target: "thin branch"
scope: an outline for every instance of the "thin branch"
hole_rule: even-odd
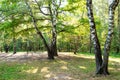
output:
[[[62,1],[60,0],[58,5],[57,10],[60,8],[61,4]]]
[[[34,1],[37,3],[37,4],[40,11],[43,15],[49,16],[51,14],[48,14],[42,11],[41,7],[40,6],[40,5],[37,0]]]

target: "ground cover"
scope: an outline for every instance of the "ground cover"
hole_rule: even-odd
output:
[[[47,60],[46,57],[47,59],[46,53],[40,53],[42,54],[34,53],[35,54],[18,53],[14,55],[10,54],[0,54],[0,80],[119,80],[120,78],[120,58],[115,58],[111,57],[109,63],[109,70],[111,74],[108,76],[96,76],[94,75],[95,69],[95,64],[94,57],[93,55],[81,54],[75,55],[72,53],[67,53],[63,52],[65,53],[59,53],[59,57],[55,57],[57,58],[54,60]]]

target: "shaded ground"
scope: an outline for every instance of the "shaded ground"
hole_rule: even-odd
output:
[[[26,52],[19,52],[16,54],[8,53],[10,54],[6,53],[0,53],[0,62],[7,61],[11,62],[12,61],[18,61],[23,62],[21,61],[35,60],[43,60],[47,59],[47,54],[48,53],[44,52],[40,53],[42,52],[34,53],[31,52],[27,54]],[[71,59],[69,58],[73,56],[70,55],[70,53],[65,52],[67,53],[62,52],[60,53],[59,54],[58,58],[65,59]]]
[[[34,53],[28,53],[28,54],[25,52],[20,52],[16,54],[10,54],[4,53],[0,54],[0,59],[1,63],[3,61],[21,61],[19,62],[23,61],[32,60],[45,59],[47,58],[47,54],[45,53],[40,54]]]
[[[120,80],[120,59],[118,58],[111,58],[110,61],[109,68],[111,75],[109,76],[101,76],[95,77],[94,75],[95,69],[94,56],[79,54],[81,55],[75,55],[72,53],[59,53],[59,57],[56,57],[56,59],[51,61],[47,60],[47,56],[46,52],[42,53],[33,53],[35,54],[29,53],[30,54],[22,53],[18,53],[14,55],[10,54],[0,54],[0,80]]]

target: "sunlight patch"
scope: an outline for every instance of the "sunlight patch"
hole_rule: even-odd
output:
[[[110,70],[114,70],[114,68],[109,67]]]
[[[120,70],[120,68],[117,69]]]
[[[68,63],[64,61],[60,61],[60,63],[65,64],[66,64]]]
[[[41,72],[44,72],[48,73],[49,72],[48,67],[43,67],[41,70]]]
[[[67,70],[68,69],[67,66],[61,66],[61,69]]]
[[[36,69],[31,69],[24,72],[31,73],[37,73],[38,69],[39,68],[34,68]]]
[[[120,63],[120,59],[118,58],[110,58],[110,61],[114,61]]]
[[[47,74],[43,77],[50,78],[51,76],[51,74]]]
[[[85,66],[79,66],[79,68],[83,69],[87,69],[86,68]]]

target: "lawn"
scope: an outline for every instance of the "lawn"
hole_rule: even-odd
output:
[[[71,53],[70,54],[66,53],[66,55],[62,55],[62,54],[54,60],[40,59],[29,59],[25,61],[4,61],[0,62],[0,80],[120,80],[120,58],[112,58],[111,56],[109,63],[109,70],[111,74],[108,76],[95,76],[95,64],[94,57],[93,55],[81,54],[75,55]]]

